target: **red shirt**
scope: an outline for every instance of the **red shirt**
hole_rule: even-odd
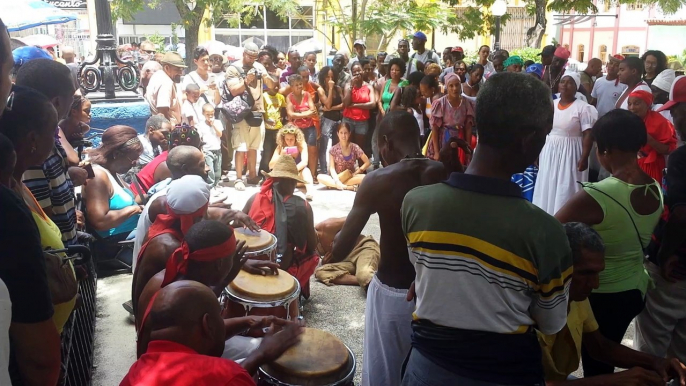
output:
[[[150,162],[143,167],[137,175],[141,182],[141,186],[144,194],[155,184],[154,174],[157,168],[162,162],[166,162],[168,155],[168,151],[164,151]],[[136,195],[139,193],[134,184],[132,183],[130,186],[131,191]]]
[[[235,362],[221,358],[201,355],[186,346],[170,341],[158,340],[149,342],[147,351],[133,364],[128,373],[122,381],[119,386],[222,386],[255,386],[255,382],[246,371]]]
[[[352,89],[351,101],[353,104],[362,103],[368,103],[371,99],[371,90],[369,86],[364,82],[360,88],[356,88],[351,85]],[[367,121],[370,117],[370,110],[358,108],[353,108],[349,107],[344,109],[343,116],[352,120],[357,121]]]

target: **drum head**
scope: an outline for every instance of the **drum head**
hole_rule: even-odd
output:
[[[277,275],[254,275],[241,270],[234,280],[229,285],[229,291],[240,297],[257,300],[268,301],[282,299],[293,293],[297,286],[295,278],[287,272],[279,269]]]
[[[247,247],[247,252],[263,250],[269,246],[273,243],[273,236],[268,232],[263,230],[256,234],[248,230],[242,228],[238,228],[233,230],[237,241],[245,241],[248,248]]]
[[[305,328],[305,332],[301,336],[301,341],[287,350],[279,359],[264,367],[267,372],[279,379],[290,384],[307,385],[325,385],[334,383],[341,380],[350,366],[350,355],[347,346],[335,336],[327,332],[312,328]]]

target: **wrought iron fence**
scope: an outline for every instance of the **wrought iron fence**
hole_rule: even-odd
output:
[[[61,386],[90,386],[94,360],[94,346],[95,334],[97,277],[93,261],[89,260],[86,264],[80,265],[86,269],[88,276],[79,282],[79,292],[82,302],[81,307],[73,311],[62,333],[62,369],[60,381]]]

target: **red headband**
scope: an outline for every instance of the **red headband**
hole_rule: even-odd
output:
[[[647,105],[650,109],[653,103],[653,94],[649,92],[642,90],[637,90],[637,91],[630,92],[629,97],[634,97],[642,99]]]
[[[195,223],[195,219],[204,217],[207,211],[209,202],[191,214],[176,214],[172,208],[167,204],[165,204],[167,213],[157,215],[154,222],[149,229],[148,239],[154,238],[152,237],[162,231],[169,228],[180,228],[181,233],[185,235],[190,228]],[[180,224],[180,227],[175,224],[178,220]]]
[[[180,247],[176,249],[167,261],[165,275],[161,287],[164,287],[174,281],[178,275],[187,273],[188,260],[207,262],[215,261],[227,255],[232,255],[236,249],[236,239],[232,229],[232,234],[230,238],[221,244],[192,252],[191,253],[189,247],[185,239]]]

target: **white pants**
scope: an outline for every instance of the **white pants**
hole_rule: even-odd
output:
[[[241,336],[233,336],[225,342],[224,352],[221,357],[227,359],[235,361],[239,363],[255,350],[261,345],[262,338],[256,338]]]
[[[396,386],[401,384],[401,367],[411,348],[412,314],[415,309],[415,303],[406,301],[407,290],[397,289],[384,285],[375,275],[369,285],[368,289],[365,314],[365,327],[362,374],[362,386]]]
[[[668,356],[677,358],[682,362],[686,361],[686,281],[672,283],[665,280],[660,276],[658,266],[647,262],[646,266],[655,284],[655,288],[649,290],[646,295],[646,303],[643,311],[636,319],[635,325],[636,329],[634,345],[634,349],[660,357]]]

